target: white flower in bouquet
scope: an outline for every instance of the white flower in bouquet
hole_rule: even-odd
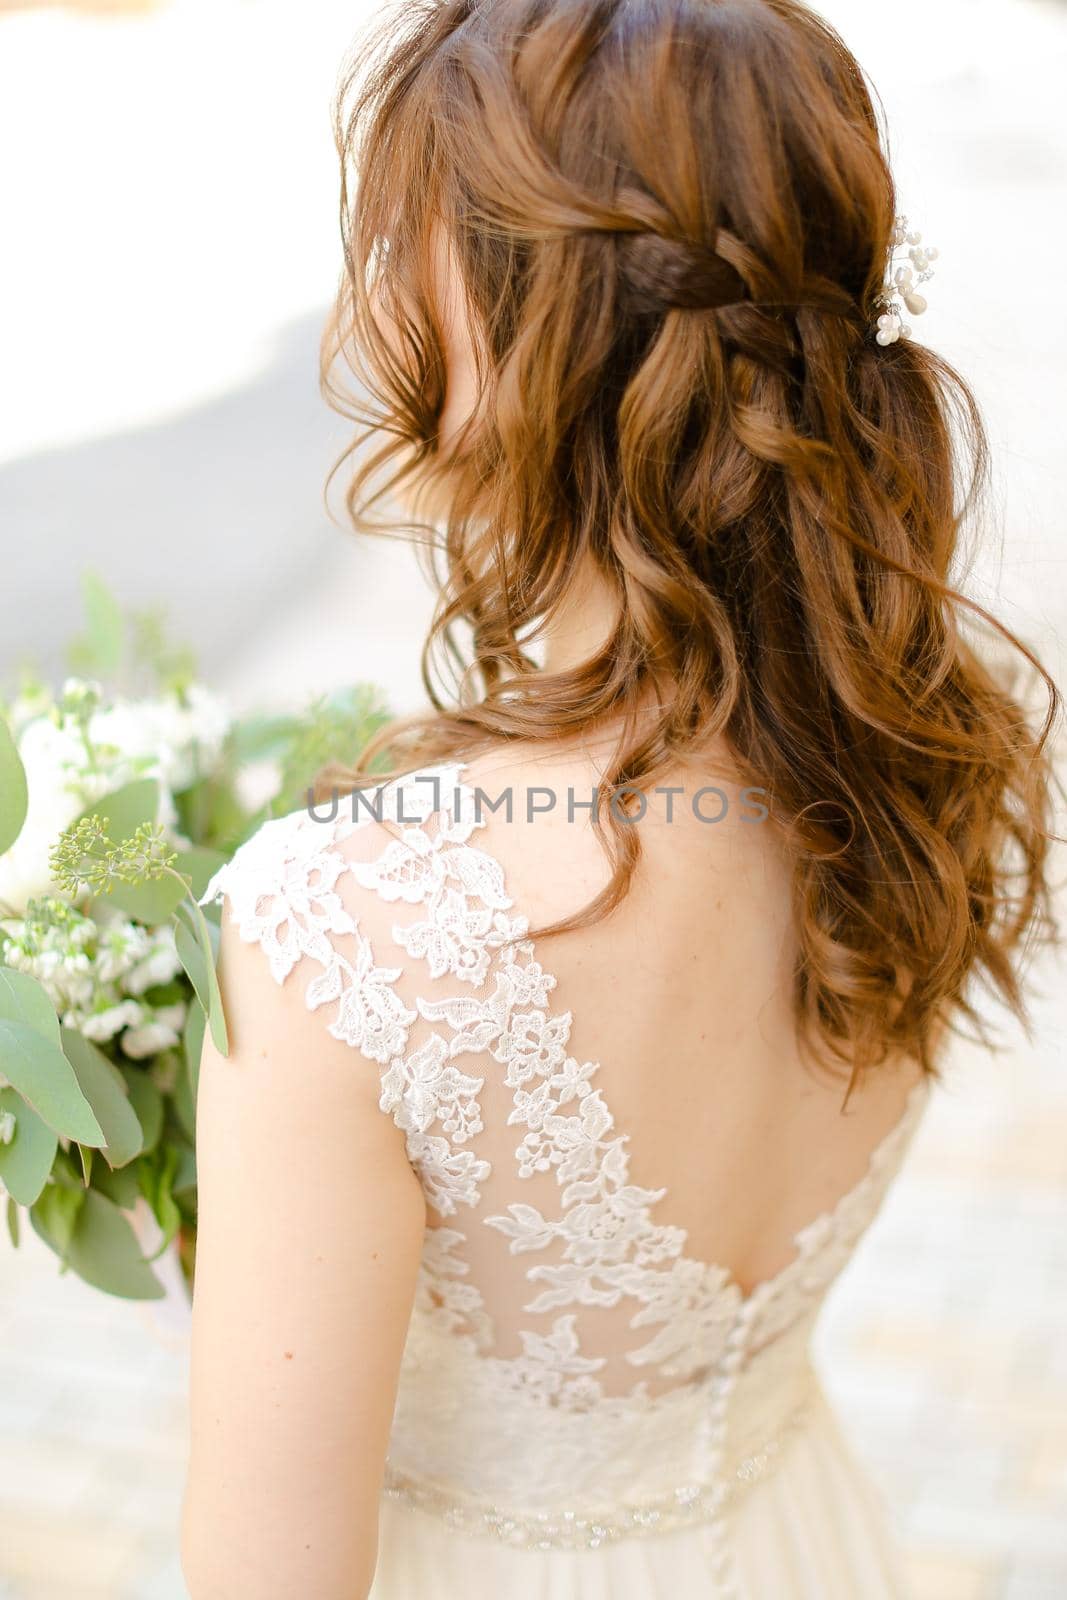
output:
[[[54,892],[48,855],[59,836],[87,806],[137,778],[155,778],[161,787],[158,820],[178,839],[174,795],[216,769],[232,722],[220,699],[198,684],[142,700],[118,699],[106,704],[99,685],[88,680],[68,679],[54,704],[39,691],[16,700],[8,719],[26,775],[29,797],[27,819],[15,844],[0,857],[0,906],[10,914],[22,914],[30,900]]]
[[[126,1056],[138,1060],[179,1044],[186,1014],[185,1004],[151,1005],[142,998],[147,990],[169,984],[182,970],[171,926],[147,929],[104,907],[96,920],[55,897],[31,902],[25,918],[0,923],[0,964],[34,978],[48,995],[62,1023],[97,1045],[115,1039]]]
[[[132,1059],[145,1059],[180,1045],[187,1009],[184,1003],[176,1003],[172,1005],[153,1008],[146,1005],[141,1008],[141,1018],[134,1026],[128,1027],[121,1037],[120,1044],[125,1054]]]
[[[202,686],[193,684],[181,694],[173,693],[154,699],[116,701],[94,714],[89,723],[89,736],[95,745],[118,752],[117,766],[125,766],[126,772],[112,773],[112,785],[117,774],[120,782],[139,776],[155,776],[168,793],[179,792],[213,769],[220,757],[232,721],[221,701]]]
[[[132,1028],[141,1021],[141,1006],[134,1001],[126,1000],[107,1005],[80,1017],[69,1013],[63,1024],[75,1028],[85,1038],[95,1043],[102,1043],[110,1040],[127,1028]]]
[[[99,935],[95,924],[60,900],[44,898],[30,902],[25,918],[8,920],[0,925],[0,960],[6,966],[24,973],[41,984],[65,1025],[76,1025],[73,1020],[91,1009],[97,986],[94,975],[94,957],[89,953]]]
[[[138,927],[135,931],[140,938],[140,947],[131,964],[126,967],[123,974],[123,986],[129,994],[139,996],[149,988],[169,983],[181,971],[181,963],[177,952],[173,928],[169,924],[150,930]]]

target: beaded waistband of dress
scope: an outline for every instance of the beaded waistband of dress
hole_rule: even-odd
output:
[[[442,1518],[448,1525],[465,1534],[490,1538],[515,1547],[542,1550],[565,1549],[593,1549],[621,1539],[672,1532],[711,1521],[747,1491],[770,1475],[788,1445],[802,1429],[812,1410],[815,1396],[812,1391],[760,1447],[737,1462],[730,1472],[707,1484],[685,1483],[658,1499],[601,1511],[562,1509],[524,1513],[513,1509],[462,1498],[437,1485],[387,1467],[384,1489],[386,1498]]]

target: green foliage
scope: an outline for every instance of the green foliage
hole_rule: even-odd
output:
[[[235,787],[237,769],[225,769],[201,779],[175,797],[179,826],[183,834],[210,849],[227,857],[254,831],[259,818],[243,805]],[[227,752],[226,760],[233,759]]]
[[[72,1270],[90,1284],[118,1297],[139,1300],[162,1299],[165,1289],[148,1265],[129,1220],[111,1200],[95,1189],[83,1189],[72,1202],[69,1191],[51,1184],[29,1214],[35,1230]]]
[[[183,1049],[179,1068],[170,1091],[170,1104],[177,1122],[181,1130],[191,1141],[195,1141],[195,1097],[194,1088],[189,1076],[187,1060]],[[200,1006],[190,1007],[190,1015],[199,1017],[203,1023],[204,1014]]]
[[[136,1204],[140,1194],[140,1188],[138,1174],[139,1162],[135,1161],[124,1167],[113,1170],[99,1164],[94,1168],[91,1178],[91,1185],[123,1210],[131,1210]]]
[[[83,581],[85,632],[72,643],[67,656],[72,671],[132,690],[139,686],[156,692],[184,694],[196,679],[196,657],[187,647],[174,644],[169,635],[164,611],[156,607],[131,612],[128,618],[117,598],[98,573],[87,573]]]
[[[106,1055],[74,1029],[62,1028],[61,1035],[63,1049],[74,1071],[81,1089],[103,1131],[105,1141],[101,1152],[111,1168],[123,1167],[141,1152],[144,1141],[142,1128],[131,1099],[129,1087],[122,1073]]]
[[[8,721],[0,718],[0,856],[17,840],[26,818],[29,783],[16,743],[29,722],[46,715],[73,736],[82,795],[99,795],[61,836],[49,857],[57,893],[42,889],[18,917],[0,905],[0,1171],[9,1237],[18,1244],[21,1206],[63,1266],[106,1292],[134,1299],[155,1299],[164,1293],[127,1214],[148,1207],[162,1235],[152,1259],[175,1246],[186,1276],[191,1276],[197,1209],[195,1134],[199,1064],[206,1032],[222,1055],[229,1042],[216,969],[220,912],[197,904],[212,877],[266,818],[303,807],[315,776],[328,764],[353,765],[388,717],[377,691],[361,686],[319,699],[303,713],[249,717],[226,730],[226,715],[195,680],[193,656],[171,642],[159,611],[126,614],[100,576],[85,579],[85,628],[71,659],[89,680],[70,682],[55,696],[37,679],[23,679]],[[161,699],[144,708],[128,698],[134,684],[150,682]],[[159,733],[160,757],[145,752],[157,726],[178,733]],[[129,725],[131,750],[119,749]],[[251,799],[247,777],[260,789]]]
[[[80,1087],[72,1067],[59,1047],[30,1026],[0,1019],[0,1070],[22,1097],[57,1134],[96,1147],[104,1145],[104,1135]]]
[[[51,869],[57,885],[76,898],[84,889],[148,927],[166,921],[188,891],[188,883],[174,868],[180,857],[167,842],[163,827],[156,821],[160,803],[159,784],[153,779],[136,780],[98,801],[61,835],[50,855]]]
[[[321,699],[314,703],[291,734],[282,757],[281,783],[272,807],[274,815],[283,815],[306,805],[308,791],[320,771],[331,764],[351,765],[389,718],[378,690],[364,686],[358,686]]]
[[[18,838],[26,818],[28,805],[28,789],[25,771],[6,720],[0,716],[0,855],[12,847]]]
[[[58,1018],[44,989],[28,975],[0,966],[0,1071],[24,1102],[51,1131],[95,1146],[103,1143],[104,1136],[71,1065],[62,1051]],[[21,1173],[25,1161],[31,1161],[30,1146],[38,1153],[44,1148],[44,1136],[33,1132],[34,1118],[7,1106],[17,1117],[15,1143],[8,1147],[7,1160],[18,1165]],[[0,1159],[0,1176],[5,1162]]]
[[[262,760],[281,759],[301,735],[301,719],[295,716],[255,716],[238,723],[230,733],[230,753],[233,760],[240,765]]]
[[[183,1050],[191,1099],[194,1109],[198,1085],[200,1063],[206,1026],[206,1016],[202,1006],[191,1006],[189,1011],[183,1036]]]
[[[83,600],[86,618],[86,634],[72,645],[70,653],[71,664],[75,669],[93,676],[115,678],[121,669],[125,653],[125,624],[120,604],[98,574],[89,571],[83,579]]]
[[[147,777],[134,780],[109,793],[86,808],[78,821],[95,820],[112,845],[118,846],[126,842],[144,826],[157,824],[162,794],[159,783],[155,778]]]
[[[58,1145],[57,1135],[22,1098],[13,1087],[0,1089],[0,1118],[6,1113],[13,1118],[14,1126],[10,1143],[0,1143],[0,1180],[14,1201],[27,1206],[32,1205],[41,1194],[52,1168]]]
[[[161,1242],[150,1260],[157,1259],[169,1246],[177,1234],[182,1222],[182,1215],[174,1197],[174,1182],[178,1169],[180,1156],[175,1144],[158,1145],[152,1156],[139,1164],[139,1178],[141,1193],[148,1202],[162,1233]]]
[[[165,613],[157,607],[134,613],[132,619],[133,642],[132,649],[135,665],[153,678],[160,689],[182,695],[186,693],[196,679],[196,656],[188,647],[175,645],[168,635]]]
[[[216,971],[216,953],[208,924],[199,906],[187,901],[178,909],[175,937],[179,957],[206,1015],[211,1036],[217,1050],[225,1057],[229,1051],[228,1036]]]
[[[117,844],[112,841],[100,817],[93,815],[81,819],[64,832],[51,851],[50,866],[56,883],[75,899],[85,888],[95,895],[109,895],[116,885],[140,886],[159,882],[177,860],[177,853],[168,845],[162,825],[147,822],[140,824],[133,833]],[[179,898],[185,893],[185,886],[178,880]]]
[[[227,862],[228,854],[219,850],[196,846],[178,852],[177,871],[190,882],[192,899],[198,900],[206,890],[212,877]]]
[[[60,1182],[48,1184],[37,1201],[30,1209],[31,1221],[38,1233],[60,1257],[65,1267],[69,1264],[68,1254],[76,1220],[84,1202],[84,1191]]]
[[[163,1133],[164,1121],[164,1100],[161,1091],[143,1069],[130,1065],[124,1065],[120,1070],[128,1091],[131,1106],[136,1116],[142,1134],[141,1155],[150,1155],[157,1145]]]
[[[194,1144],[177,1138],[172,1142],[179,1153],[179,1160],[173,1183],[173,1193],[179,1201],[185,1200],[191,1202],[192,1211],[195,1216],[196,1184],[196,1161]]]
[[[49,996],[40,984],[29,975],[5,966],[0,966],[0,1018],[34,1028],[46,1038],[58,1043],[60,1038],[59,1023]]]

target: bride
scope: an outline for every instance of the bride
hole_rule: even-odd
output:
[[[966,387],[907,328],[933,257],[896,217],[894,191],[862,72],[834,33],[793,0],[408,0],[355,66],[342,107],[346,273],[327,353],[351,360],[368,400],[349,506],[365,527],[385,492],[401,491],[436,542],[441,593],[435,639],[461,671],[431,715],[389,730],[355,773],[321,775],[317,805],[264,825],[208,890],[225,903],[222,972],[234,1046],[227,1061],[206,1049],[199,1096],[200,1215],[183,1561],[193,1600],[606,1600],[885,1600],[905,1592],[877,1496],[858,1469],[812,1369],[809,1341],[827,1291],[875,1215],[923,1113],[951,1025],[969,1020],[977,978],[1023,1013],[1022,949],[1047,924],[1046,739],[966,640],[970,607],[947,581],[982,430]]]

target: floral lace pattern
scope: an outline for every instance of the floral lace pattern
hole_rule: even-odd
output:
[[[572,1498],[609,1479],[619,1449],[644,1450],[650,1487],[669,1485],[679,1452],[679,1426],[689,1431],[695,1500],[708,1505],[732,1424],[730,1398],[744,1372],[814,1313],[876,1211],[903,1155],[927,1095],[920,1083],[900,1123],[876,1150],[865,1176],[835,1207],[797,1234],[792,1263],[747,1297],[726,1269],[685,1256],[686,1230],[655,1221],[654,1210],[667,1192],[631,1182],[627,1145],[596,1082],[599,1067],[569,1053],[572,1014],[550,1009],[555,980],[538,962],[526,920],[514,914],[500,864],[470,840],[485,823],[457,765],[411,775],[379,790],[374,815],[401,828],[371,861],[348,860],[342,847],[349,834],[372,824],[371,810],[326,824],[302,812],[266,825],[211,882],[204,900],[228,898],[242,940],[259,943],[279,984],[307,957],[316,969],[305,990],[308,1008],[333,1008],[328,1030],[380,1068],[381,1107],[405,1134],[408,1155],[439,1218],[465,1211],[504,1239],[509,1256],[529,1259],[517,1354],[500,1355],[494,1324],[466,1254],[470,1236],[449,1225],[428,1228],[391,1455],[402,1476],[440,1483],[458,1475],[452,1426],[457,1403],[484,1441],[486,1483],[501,1480],[503,1454],[548,1411],[554,1416],[552,1478]],[[391,930],[396,949],[436,985],[433,997],[398,993],[404,959],[381,966],[338,888],[345,872],[379,902],[407,913]],[[625,1395],[607,1393],[601,1383],[606,1357],[582,1346],[581,1313],[621,1307],[632,1337],[623,1352],[634,1379]],[[498,1174],[480,1151],[487,1059],[503,1069],[494,1080],[511,1092],[507,1124],[518,1130],[512,1174]],[[486,1216],[482,1193],[492,1175],[513,1193],[534,1179],[540,1206],[516,1197]],[[544,1450],[532,1450],[530,1474],[545,1472]],[[645,1375],[671,1384],[666,1394],[651,1395]],[[553,1179],[557,1204],[547,1207],[545,1181]]]

